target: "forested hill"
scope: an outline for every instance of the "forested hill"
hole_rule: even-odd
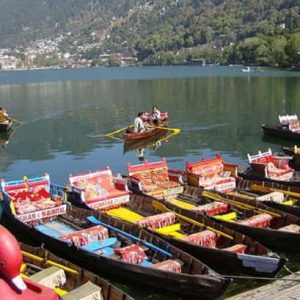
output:
[[[0,0],[0,48],[26,46],[32,41],[42,38],[54,38],[61,35],[65,37],[59,46],[63,51],[76,52],[79,46],[91,45],[88,51],[84,51],[83,55],[93,59],[103,53],[125,53],[130,56],[137,54],[139,61],[149,64],[175,64],[199,58],[206,58],[209,62],[230,63],[239,63],[239,62],[281,66],[294,65],[299,61],[300,45],[300,0],[155,0],[20,0]]]

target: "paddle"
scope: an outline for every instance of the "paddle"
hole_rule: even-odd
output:
[[[24,122],[18,120],[13,118],[11,118],[12,121],[19,124],[23,124]]]
[[[172,257],[172,255],[171,253],[164,250],[149,242],[145,241],[141,239],[122,230],[116,228],[106,223],[101,221],[95,217],[93,216],[89,216],[88,215],[87,220],[96,225],[102,225],[115,231],[122,234],[123,235],[128,237],[133,240],[140,242],[144,244],[148,247],[158,251],[159,252],[167,256]]]
[[[118,129],[107,134],[90,135],[88,136],[91,137],[95,138],[102,137],[111,137],[111,136],[120,132],[128,128],[130,126],[126,126],[126,127],[119,129]]]
[[[180,133],[181,130],[178,128],[174,128],[159,126],[152,125],[148,125],[148,127],[152,128],[156,128],[159,129],[172,131],[177,134]]]
[[[178,218],[193,224],[197,226],[204,227],[211,231],[228,238],[232,240],[234,239],[233,237],[220,231],[213,228],[204,224],[189,218],[179,214],[166,207],[165,205],[158,201],[152,200],[152,204],[154,208],[164,211],[168,211],[174,213]]]

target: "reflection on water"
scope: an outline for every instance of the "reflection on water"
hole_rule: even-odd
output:
[[[137,149],[144,149],[144,158],[153,161],[166,157],[171,168],[184,169],[186,161],[194,161],[221,153],[225,161],[243,165],[247,165],[247,153],[256,153],[271,148],[273,152],[280,151],[282,146],[291,144],[287,141],[266,139],[260,127],[262,123],[277,124],[278,114],[295,113],[300,112],[300,75],[297,73],[268,70],[247,75],[234,68],[169,67],[165,68],[100,69],[20,72],[0,72],[0,106],[4,106],[15,118],[24,122],[8,139],[9,143],[0,153],[0,175],[8,180],[20,178],[24,176],[38,176],[47,171],[54,182],[65,184],[69,175],[110,166],[114,173],[127,174],[127,163],[138,164],[140,157],[137,153]],[[163,111],[167,111],[170,117],[169,126],[182,129],[180,134],[160,144],[144,145],[135,148],[117,140],[91,136],[104,134],[131,124],[138,111],[149,111],[154,103]]]

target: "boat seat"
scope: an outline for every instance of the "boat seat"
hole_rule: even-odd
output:
[[[116,238],[112,237],[113,238],[109,238],[103,241],[101,241],[97,240],[90,243],[86,245],[81,247],[81,249],[91,252],[93,252],[104,248],[109,247],[115,244],[117,240]]]
[[[213,216],[213,215],[226,213],[228,210],[228,204],[226,203],[215,201],[214,202],[208,203],[207,204],[198,206],[193,208],[193,210],[198,212],[203,213],[209,216]]]
[[[145,259],[141,264],[141,266],[147,267],[151,267],[149,266],[154,265],[152,263]]]
[[[47,224],[39,224],[41,225],[36,225],[35,228],[36,229],[46,235],[52,236],[56,238],[62,237],[61,236],[61,232],[55,229],[48,227],[47,228]]]
[[[285,226],[278,229],[280,231],[282,231],[294,233],[300,233],[300,226],[296,224],[291,224],[286,226]]]
[[[163,213],[147,217],[145,217],[142,219],[137,221],[137,223],[139,226],[152,228],[153,229],[157,229],[172,225],[176,222],[176,217],[175,213],[171,212],[165,212],[167,213]]]
[[[236,185],[236,178],[231,175],[236,175],[237,171],[237,165],[229,164],[225,163],[222,158],[221,155],[217,155],[215,158],[202,160],[194,163],[186,162],[186,166],[187,180],[190,185],[202,187],[209,190],[223,191],[227,191],[235,189]]]
[[[230,213],[219,215],[212,216],[216,219],[227,221],[232,221],[237,219],[237,215],[236,212],[230,212]]]
[[[174,260],[166,260],[161,262],[153,264],[152,267],[153,268],[168,271],[180,273],[181,271],[181,265],[178,261]]]
[[[272,216],[268,214],[264,213],[256,215],[255,215],[247,219],[237,221],[238,224],[255,227],[264,228],[270,226],[270,223],[272,219]]]
[[[30,275],[30,279],[49,288],[53,289],[57,287],[62,287],[66,282],[66,275],[63,269],[59,268],[55,266],[52,266],[39,272],[31,276]]]
[[[183,187],[180,183],[173,180],[175,176],[170,177],[167,162],[165,158],[161,161],[155,162],[151,162],[146,161],[145,163],[136,165],[132,165],[128,164],[128,172],[132,182],[133,182],[137,185],[141,192],[157,198],[162,198],[165,196],[169,196],[178,194],[183,191]]]
[[[114,253],[114,248],[110,247],[104,247],[106,248],[102,248],[100,252],[101,255],[106,256],[112,256]]]
[[[203,247],[206,247],[211,248],[216,247],[217,237],[217,235],[213,232],[209,230],[205,230],[203,231],[191,234],[182,239],[193,244],[199,245]]]
[[[233,245],[229,247],[222,249],[224,250],[237,253],[245,253],[245,252],[247,248],[247,246],[243,244],[236,244],[234,245]]]
[[[160,228],[153,230],[156,232],[160,234],[167,235],[168,235],[175,232],[180,231],[181,226],[180,223],[176,223],[174,224]],[[181,235],[183,234],[177,233]]]
[[[107,170],[100,170],[88,173],[69,177],[69,181],[71,185],[74,192],[80,193],[81,200],[94,209],[100,208],[101,209],[107,209],[114,206],[127,203],[129,201],[129,197],[130,193],[127,188],[127,185],[120,185],[120,183],[116,184],[113,178],[112,172],[110,168],[105,169]]]
[[[86,283],[71,291],[67,294],[61,297],[62,300],[93,300],[91,299],[103,300],[101,287],[88,281]]]

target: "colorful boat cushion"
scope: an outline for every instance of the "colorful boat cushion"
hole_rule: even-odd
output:
[[[157,269],[168,271],[180,273],[181,271],[181,264],[175,260],[166,260],[161,262],[153,264],[151,267]]]
[[[116,185],[113,179],[111,168],[106,170],[100,170],[93,172],[69,177],[69,180],[74,190],[78,189],[81,193],[81,197],[82,201],[93,206],[94,209],[101,208],[101,209],[108,208],[129,202],[129,192],[125,188],[120,190],[120,185]],[[112,200],[115,199],[115,201]]]
[[[72,242],[76,247],[81,247],[98,240],[98,241],[102,241],[108,238],[108,229],[100,225],[98,225],[86,229],[63,235],[61,237],[62,240],[68,240]]]
[[[262,228],[269,227],[272,219],[272,216],[268,214],[264,213],[262,214],[260,214],[256,215],[244,220],[237,221],[239,224],[253,227],[257,227]]]
[[[277,191],[260,196],[256,197],[256,200],[259,201],[263,202],[264,201],[269,201],[277,203],[283,203],[285,200],[284,194],[281,192],[275,192]]]
[[[183,240],[184,240],[191,243],[205,247],[211,248],[216,247],[217,237],[217,235],[213,232],[209,230],[205,230],[200,232],[192,234],[191,234],[183,238]]]
[[[143,262],[146,257],[146,256],[142,247],[141,247],[137,244],[132,244],[132,245],[121,248],[116,248],[114,251],[115,254],[120,256],[120,259],[125,262],[135,264],[139,264],[143,263]]]
[[[165,212],[167,213],[164,213],[147,217],[137,221],[137,224],[140,226],[145,227],[149,227],[155,229],[157,229],[172,225],[173,224],[175,224],[176,220],[176,216],[174,213],[170,212]]]
[[[260,173],[261,165],[264,165],[264,172],[263,176],[274,179],[283,180],[288,180],[292,178],[294,173],[293,169],[289,167],[289,161],[293,158],[288,156],[277,156],[273,155],[271,149],[268,149],[268,151],[264,152],[259,151],[258,154],[252,155],[248,154],[248,158],[251,168],[254,173]]]
[[[292,120],[288,123],[288,127],[290,131],[296,132],[300,132],[300,120]]]
[[[239,253],[245,253],[246,249],[247,249],[247,245],[241,244],[235,244],[235,245],[222,249],[230,252]]]
[[[282,231],[294,233],[300,233],[300,226],[296,224],[292,224],[279,228],[279,231]]]
[[[195,207],[193,210],[211,216],[215,215],[220,214],[226,213],[228,210],[228,205],[229,204],[216,201],[209,203]]]
[[[203,160],[193,163],[186,162],[186,169],[188,181],[189,182],[194,185],[194,180],[189,177],[196,175],[198,176],[198,181],[197,186],[199,186],[209,190],[225,191],[235,189],[236,185],[236,181],[234,177],[230,176],[232,172],[228,171],[224,171],[224,162],[220,154],[215,157],[211,159]]]
[[[136,165],[128,165],[128,172],[130,176],[137,180],[141,183],[141,187],[143,192],[148,193],[159,192],[163,197],[164,193],[169,194],[167,195],[178,193],[178,189],[177,188],[181,187],[180,183],[170,180],[169,176],[167,162],[165,158],[164,160],[157,162],[151,162],[153,163],[146,162],[142,164]]]

